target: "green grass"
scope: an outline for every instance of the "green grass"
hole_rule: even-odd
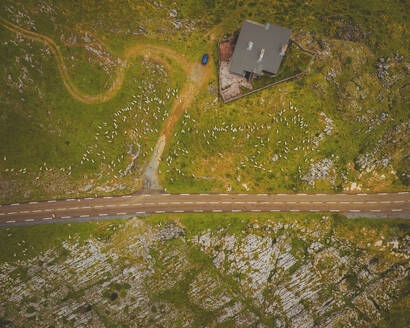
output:
[[[100,62],[82,48],[64,46],[60,37],[76,36],[79,40],[86,32],[103,42],[113,59],[124,54],[126,48],[141,42],[158,43],[178,51],[190,60],[199,62],[203,52],[210,52],[212,61],[216,60],[216,42],[225,35],[238,30],[245,19],[289,27],[296,33],[300,31],[310,33],[313,43],[323,39],[346,38],[346,31],[353,30],[352,42],[341,41],[328,62],[315,61],[312,72],[301,80],[290,82],[228,105],[211,105],[215,96],[202,92],[188,112],[198,122],[188,127],[199,132],[180,134],[184,124],[180,123],[175,137],[167,147],[164,159],[181,150],[175,144],[182,143],[189,154],[181,154],[169,165],[161,163],[161,178],[168,191],[245,191],[244,183],[253,191],[341,190],[348,185],[343,178],[363,184],[364,188],[390,190],[407,188],[409,159],[405,156],[407,145],[403,135],[396,136],[403,141],[384,143],[377,156],[387,154],[393,158],[392,169],[377,168],[377,174],[386,176],[385,181],[374,181],[371,174],[362,174],[349,168],[362,155],[373,150],[381,139],[409,120],[406,86],[400,81],[387,90],[377,79],[374,65],[377,57],[398,54],[408,57],[408,48],[403,40],[408,40],[407,4],[398,0],[369,0],[363,1],[347,0],[330,3],[324,0],[279,2],[247,0],[178,0],[174,3],[158,1],[163,6],[157,6],[152,2],[119,0],[114,3],[95,1],[58,1],[39,11],[37,1],[5,1],[0,10],[1,16],[16,23],[16,13],[21,12],[33,20],[36,31],[52,38],[60,46],[67,64],[73,55],[76,61],[69,74],[79,89],[90,94],[97,94],[111,85],[113,70],[104,73]],[[135,191],[141,171],[159,134],[152,132],[137,140],[143,149],[129,178],[118,179],[119,173],[130,163],[130,157],[126,155],[130,142],[130,137],[120,134],[112,144],[94,139],[100,124],[113,121],[113,113],[130,102],[132,95],[144,93],[135,87],[141,86],[143,77],[151,81],[157,80],[155,71],[143,67],[139,57],[128,72],[124,86],[116,97],[101,105],[84,105],[72,99],[63,86],[53,58],[43,55],[42,47],[36,43],[3,44],[16,36],[2,28],[0,35],[3,68],[0,80],[4,87],[1,93],[0,133],[0,179],[6,183],[1,190],[1,202],[48,198],[52,196],[85,195],[85,185],[115,184],[115,193]],[[278,136],[271,131],[244,131],[235,135],[232,131],[211,139],[207,131],[226,122],[237,127],[255,123],[269,125],[272,117],[267,115],[288,107],[290,101],[296,105],[308,126],[301,128],[293,125],[273,124],[279,131]],[[318,115],[322,110],[332,119],[337,127],[334,135],[327,137],[315,151],[292,151],[276,162],[271,162],[272,156],[281,152],[278,142],[287,142],[293,150],[305,139],[322,132],[323,123]],[[337,177],[334,184],[319,180],[313,188],[300,179],[309,169],[310,163],[332,155],[339,156],[334,160]],[[185,78],[180,70],[157,85],[154,94],[163,99],[165,87],[180,88]],[[121,131],[143,126],[142,120],[148,121],[151,128],[158,129],[162,122],[151,115],[142,115],[120,126]],[[286,57],[281,74],[290,73],[297,67],[303,70],[308,61],[301,63],[299,55]],[[389,120],[368,131],[369,122],[354,120],[359,115],[368,115],[374,121],[383,111],[390,114]],[[24,66],[33,81],[22,93],[8,80],[19,81]],[[86,163],[81,164],[83,154],[95,145],[106,153],[106,161],[94,153]],[[342,67],[342,71],[332,83],[327,80],[329,69]],[[240,165],[246,155],[265,170],[249,165],[245,168]],[[26,51],[33,55],[33,61],[16,63],[15,56],[24,57]],[[23,27],[35,30],[25,18],[17,22]],[[263,85],[270,81],[263,78],[255,81],[256,85]],[[171,18],[169,9],[177,9],[177,18]],[[106,167],[113,161],[118,162],[114,171]],[[354,51],[359,48],[364,62],[358,59]],[[171,102],[167,100],[161,114],[169,109]],[[401,72],[403,67],[391,68],[394,74]],[[369,93],[366,99],[361,99],[361,92]],[[182,24],[178,29],[175,25],[176,20]],[[217,171],[208,172],[211,165]]]
[[[0,254],[0,262],[10,262],[32,258],[33,257],[48,249],[54,249],[63,254],[61,247],[61,243],[66,240],[75,239],[81,242],[90,238],[99,238],[97,239],[108,241],[115,231],[123,221],[121,220],[104,221],[81,223],[67,223],[36,225],[28,227],[12,227],[0,229],[0,247],[2,251]]]
[[[165,150],[160,168],[161,179],[168,192],[229,191],[237,192],[328,191],[342,191],[353,182],[360,183],[365,190],[398,190],[407,188],[406,179],[397,177],[396,170],[405,177],[407,161],[405,156],[407,149],[404,124],[409,121],[408,101],[397,92],[405,80],[398,67],[391,74],[399,74],[401,80],[388,91],[378,79],[374,67],[375,55],[365,48],[353,43],[337,41],[331,44],[334,55],[316,61],[308,74],[301,79],[281,84],[229,104],[213,103],[214,96],[204,91],[199,96],[190,110],[182,117],[170,142]],[[312,187],[301,179],[310,171],[310,165],[326,158],[333,161],[332,171],[327,180],[317,180]],[[378,161],[387,155],[391,158],[390,165],[385,168],[379,164],[375,169],[376,174],[359,171],[355,164],[361,156],[373,152]],[[326,124],[323,113],[333,121],[333,129],[328,136],[324,131]],[[333,69],[339,72],[334,79],[328,77]],[[382,113],[388,113],[389,119],[384,121],[380,120]],[[393,136],[395,145],[387,137]],[[316,146],[314,139],[321,138]]]
[[[122,179],[126,185],[139,176],[140,172],[150,155],[158,137],[163,122],[172,104],[172,97],[166,98],[167,88],[180,89],[184,76],[180,67],[171,61],[172,72],[162,73],[153,62],[144,62],[140,56],[130,66],[121,90],[108,102],[96,105],[87,105],[74,100],[64,87],[58,72],[54,57],[42,57],[40,43],[31,43],[29,54],[33,54],[34,61],[41,67],[42,73],[27,65],[30,76],[39,83],[28,85],[21,94],[10,82],[8,76],[18,77],[22,69],[13,65],[14,55],[24,56],[29,48],[28,43],[18,47],[10,46],[0,48],[0,54],[5,63],[5,69],[1,77],[5,86],[3,92],[6,101],[13,105],[2,107],[0,119],[0,139],[4,141],[0,146],[0,172],[2,178],[13,182],[13,188],[8,188],[8,194],[2,201],[20,200],[27,189],[31,190],[29,198],[44,198],[71,193],[72,185],[88,178],[99,179],[100,184],[120,176],[120,170],[123,172],[132,159],[127,154],[131,143],[135,152],[140,148],[140,153],[130,177]],[[94,92],[102,92],[95,80],[103,82],[103,76],[96,75],[90,71],[81,69],[76,75],[94,87]],[[140,98],[130,111],[115,117],[115,112],[131,104],[134,96]],[[2,29],[0,39],[5,42],[15,37],[12,33]],[[144,97],[161,99],[165,104],[160,104],[156,101],[146,105]],[[112,136],[115,129],[113,119],[117,120],[117,133],[112,140],[104,136],[104,132]],[[92,67],[83,61],[79,62],[85,67]],[[108,168],[115,161],[116,168]],[[84,154],[88,151],[87,160],[83,159]],[[48,190],[50,185],[54,185],[54,190]],[[60,186],[54,182],[60,178]]]

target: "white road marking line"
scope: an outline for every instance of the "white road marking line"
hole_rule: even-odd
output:
[[[161,213],[165,213],[165,211],[156,211],[154,212],[160,214]],[[118,213],[117,212],[117,214],[118,214]]]
[[[47,218],[42,218],[42,220],[52,220],[52,218],[50,217],[45,217]],[[26,219],[26,221],[27,221],[27,220]]]
[[[387,204],[391,203],[391,201],[382,201],[379,203]]]
[[[6,213],[9,215],[17,214],[17,212],[8,212],[10,213]]]
[[[38,202],[29,202],[29,204],[38,204]]]
[[[144,194],[141,196],[146,197],[150,197],[152,195],[150,194]]]
[[[98,215],[100,216],[108,216],[108,214],[104,213],[100,214]]]
[[[132,204],[120,204],[120,207],[124,207],[129,206]]]
[[[203,212],[203,210],[194,210],[194,212]]]
[[[111,199],[113,197],[109,196],[106,196],[102,198],[106,199]]]
[[[332,201],[329,201],[325,203],[329,204],[335,204],[338,202]]]
[[[89,217],[91,215],[80,215],[80,218]]]
[[[377,209],[375,210],[369,210],[372,212],[380,212],[382,211]]]
[[[20,211],[19,213],[23,214],[28,213],[30,212],[28,211]]]
[[[208,202],[199,201],[201,202],[196,202],[196,204],[206,204]]]
[[[350,202],[348,201],[342,201],[344,202],[340,202],[340,204],[350,204]]]
[[[267,194],[259,193],[261,194],[257,194],[257,196],[268,196],[268,194]]]
[[[21,204],[19,203],[15,203],[11,204],[11,206],[17,206]]]
[[[246,203],[250,204],[257,204],[257,202],[253,201],[250,201]]]
[[[170,196],[172,194],[167,193],[165,194],[161,194],[161,196]]]
[[[132,205],[138,206],[142,205],[142,203],[135,203],[133,204]]]
[[[66,208],[58,208],[55,210],[59,211],[66,210]]]
[[[291,209],[290,212],[300,212],[300,210],[298,209]]]
[[[201,193],[200,196],[208,196],[210,194],[205,193]]]
[[[296,202],[292,201],[289,201],[285,203],[289,204],[296,204]]]
[[[271,209],[270,212],[278,212],[281,210],[277,209]]]
[[[366,196],[369,194],[365,193],[358,193],[357,196]]]
[[[121,198],[130,198],[133,196],[129,195],[125,195],[121,196]]]
[[[94,206],[94,208],[101,208],[105,206],[103,205],[98,205]]]
[[[55,203],[57,201],[55,200],[49,200],[46,202],[51,203]]]
[[[171,202],[171,204],[180,204],[182,202]]]
[[[33,210],[32,213],[42,212],[41,211],[43,210]]]
[[[70,216],[64,216],[60,218],[64,219],[68,219],[72,217]]]
[[[219,194],[219,196],[229,196],[229,194]]]
[[[222,210],[212,210],[212,212],[222,212]]]
[[[185,204],[193,204],[193,202],[182,202]]]
[[[165,205],[169,203],[166,202],[158,202],[159,205]]]
[[[231,204],[233,202],[227,201],[223,202],[221,203],[223,204]],[[255,203],[256,203],[256,202],[255,201]]]
[[[0,216],[5,215],[5,213],[0,213]]]
[[[317,193],[314,195],[319,196],[326,196],[326,194],[321,193]]]
[[[243,204],[246,202],[240,201],[238,201],[233,203],[237,204]],[[268,202],[267,201],[267,203],[268,203]]]
[[[17,221],[13,220],[8,220],[10,221],[6,221],[6,223],[15,223]]]
[[[181,196],[189,196],[191,194],[187,193],[183,193],[185,194],[178,194]]]
[[[305,196],[308,194],[304,193],[298,193],[295,195],[300,196]]]
[[[392,201],[395,203],[404,203],[406,201],[402,200],[400,201]]]
[[[322,202],[314,201],[311,203],[316,204],[322,204]]]
[[[117,206],[113,204],[110,204],[106,205],[106,207],[113,207]]]
[[[279,194],[276,195],[278,196],[287,196],[288,194],[279,193]]]
[[[375,204],[378,202],[372,201],[370,201],[365,203],[369,204]]]
[[[262,211],[258,209],[255,209],[251,210],[251,212],[260,212]]]
[[[172,212],[177,213],[182,213],[185,211],[183,210],[175,210]]]
[[[357,201],[351,203],[356,204],[363,204],[365,202],[359,202],[361,201],[355,202]]]
[[[215,201],[212,201],[208,203],[212,204],[219,204],[219,202]]]
[[[312,210],[309,211],[311,212],[319,212],[321,210],[314,209]]]
[[[388,194],[386,193],[379,193],[376,195],[381,195],[384,196]]]
[[[78,209],[80,207],[71,207],[73,208],[68,208],[71,209]],[[34,211],[33,210],[33,212],[34,212]]]
[[[350,210],[350,212],[360,212],[360,210]]]
[[[392,209],[392,212],[400,212],[403,210],[401,209]]]
[[[406,194],[410,193],[407,191],[404,192],[398,192],[399,195]]]
[[[145,214],[147,212],[143,211],[139,211],[141,212],[137,212],[134,214]]]
[[[122,212],[118,213],[115,214],[119,215],[126,215],[128,213]]]
[[[250,194],[237,194],[240,196],[248,196]]]
[[[328,210],[331,212],[339,212],[339,210],[335,209],[337,210]]]
[[[311,202],[302,201],[304,202],[300,202],[300,204],[309,204]]]
[[[76,199],[67,199],[64,201],[74,201]]]
[[[88,206],[85,206],[80,208],[84,209],[90,209],[92,207]]]
[[[230,210],[233,212],[241,212],[243,210],[232,209],[234,210]]]
[[[339,193],[335,195],[339,196],[346,196],[349,194]]]
[[[280,202],[276,201],[271,203],[274,204],[283,204],[283,202],[278,201]]]
[[[265,202],[267,201],[263,202],[260,202],[260,204],[269,204],[269,202]]]
[[[23,221],[30,222],[34,221],[34,219],[26,219]],[[45,217],[44,219],[46,219]]]
[[[87,197],[89,198],[85,198],[85,200],[93,200],[95,198],[91,197]]]

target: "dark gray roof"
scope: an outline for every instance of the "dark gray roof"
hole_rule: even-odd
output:
[[[283,45],[287,45],[290,38],[291,30],[272,24],[262,25],[248,20],[243,23],[234,51],[230,68],[231,73],[242,75],[246,72],[252,72],[259,74],[264,71],[274,74],[278,72],[282,60],[281,51]],[[253,43],[249,51],[250,42]],[[263,55],[260,61],[261,51]]]

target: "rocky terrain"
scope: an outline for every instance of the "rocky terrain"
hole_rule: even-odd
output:
[[[10,228],[1,231],[4,242],[9,244],[11,250],[5,250],[0,267],[0,327],[272,327],[371,327],[394,323],[398,327],[409,322],[408,281],[410,246],[409,224],[405,221],[349,220],[339,216],[311,215],[196,215],[178,216],[154,216],[107,223],[82,223],[77,226],[93,225],[98,233],[82,238],[66,223],[66,229],[72,232],[32,255],[34,246],[24,231],[33,227]],[[47,237],[38,230],[38,238]]]

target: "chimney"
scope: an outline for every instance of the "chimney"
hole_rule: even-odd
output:
[[[248,51],[252,50],[253,46],[253,42],[251,41],[249,41],[247,50],[250,50]]]
[[[265,49],[262,48],[261,51],[258,61],[259,62],[261,62],[263,58],[265,50]]]
[[[283,44],[281,48],[280,55],[281,56],[283,57],[285,55],[288,45],[289,44]]]

